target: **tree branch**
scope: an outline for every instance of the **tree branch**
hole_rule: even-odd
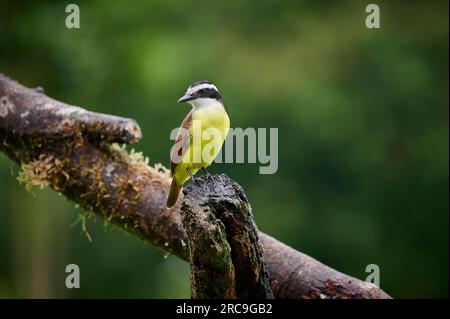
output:
[[[273,298],[269,283],[269,277],[263,259],[263,252],[249,204],[242,188],[237,184],[224,175],[216,176],[196,177],[195,182],[183,189],[185,195],[181,209],[182,222],[188,236],[191,260],[192,297],[197,298],[226,298],[235,297],[239,299],[254,298],[264,299]]]
[[[0,74],[0,149],[23,168],[19,179],[27,185],[48,186],[87,209],[152,244],[187,261],[191,258],[186,243],[188,239],[180,218],[180,201],[170,209],[166,209],[165,202],[170,182],[170,176],[164,168],[148,166],[142,157],[134,153],[130,154],[111,142],[136,143],[141,137],[140,129],[134,120],[90,112],[48,98],[39,90],[28,89]],[[266,235],[258,232],[264,251],[264,260],[268,270],[271,288],[276,298],[391,298],[375,286],[338,272]],[[253,256],[258,256],[258,248],[254,247]]]

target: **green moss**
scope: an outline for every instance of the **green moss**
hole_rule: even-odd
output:
[[[87,224],[88,220],[89,220],[95,217],[95,216],[92,212],[88,211],[86,211],[86,212],[78,214],[77,218],[73,224],[69,227],[74,227],[79,224],[81,225],[81,230],[82,232],[90,242],[92,242],[92,238],[89,233],[87,229]]]
[[[42,189],[43,188],[50,185],[51,181],[55,176],[56,173],[61,171],[61,167],[62,163],[57,159],[50,155],[45,155],[40,155],[38,160],[35,160],[28,163],[22,163],[21,167],[21,171],[19,171],[17,178],[20,184],[24,185],[25,189],[31,193],[34,185]],[[68,174],[66,177],[68,178]]]

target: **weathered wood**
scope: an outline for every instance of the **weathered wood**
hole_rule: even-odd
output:
[[[136,154],[131,154],[109,143],[113,141],[128,143],[137,142],[141,136],[139,128],[134,120],[85,111],[48,98],[39,90],[28,89],[0,74],[0,149],[23,168],[22,180],[28,184],[47,185],[85,208],[95,212],[105,219],[154,245],[187,261],[191,258],[186,243],[188,239],[180,219],[180,205],[183,195],[175,206],[168,210],[165,205],[171,178],[166,171],[149,166]],[[342,274],[264,234],[259,232],[272,290],[276,298],[391,298],[380,289],[355,278]]]
[[[225,175],[212,176],[212,174],[200,177],[196,177],[194,182],[184,189],[184,198],[181,210],[182,221],[188,237],[191,257],[191,266],[192,294],[194,298],[203,298],[213,296],[219,298],[235,297],[241,299],[245,298],[260,299],[274,298],[269,283],[268,274],[263,258],[263,251],[258,236],[257,228],[248,202],[244,190],[240,186]],[[227,291],[222,291],[225,287]]]

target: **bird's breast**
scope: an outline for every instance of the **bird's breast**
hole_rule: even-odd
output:
[[[203,130],[210,128],[214,128],[219,130],[225,134],[224,139],[227,133],[230,126],[229,118],[224,108],[222,107],[210,107],[208,108],[201,109],[193,112],[193,120],[198,122],[202,129]]]

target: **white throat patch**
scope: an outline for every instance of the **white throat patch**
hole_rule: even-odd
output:
[[[215,99],[209,98],[198,98],[187,102],[190,103],[192,107],[196,110],[213,107],[223,107],[223,104],[219,101]]]

